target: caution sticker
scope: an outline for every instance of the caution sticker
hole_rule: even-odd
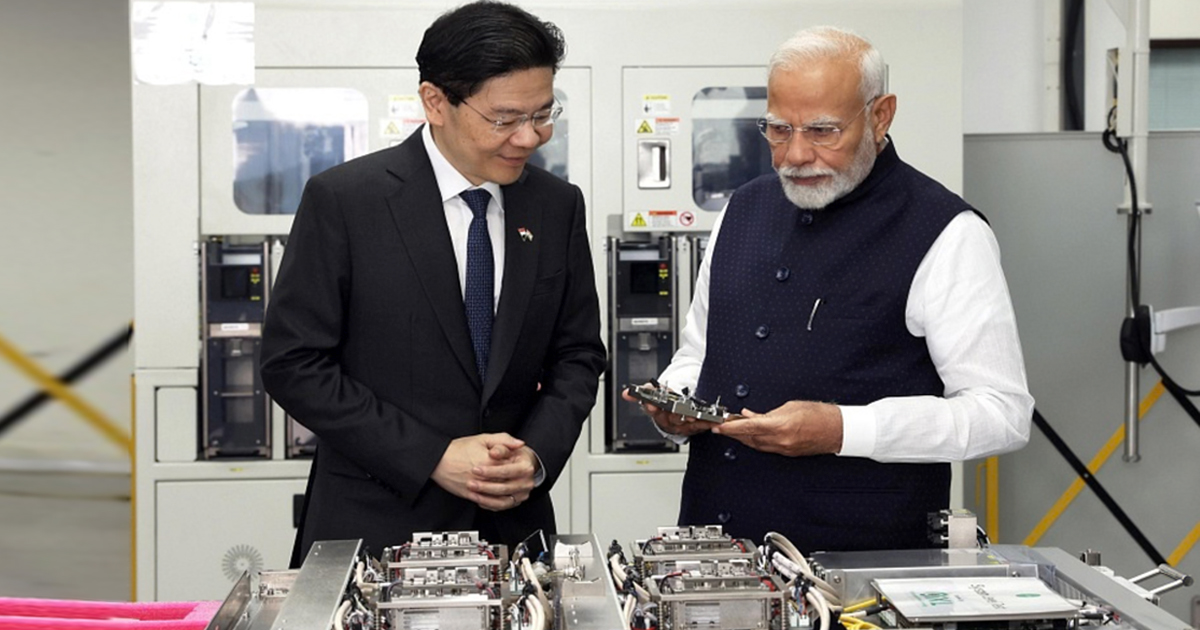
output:
[[[677,229],[681,226],[679,211],[673,210],[643,210],[626,212],[626,225],[631,228],[654,230],[664,230]]]
[[[647,94],[643,96],[641,111],[644,115],[650,116],[660,114],[668,114],[671,110],[671,100],[669,95],[665,94]]]
[[[680,130],[681,120],[679,117],[658,117],[654,119],[654,128],[658,134],[665,135],[675,135]]]
[[[388,95],[387,110],[389,118],[418,118],[422,117],[424,113],[421,104],[417,95],[407,94],[409,95]]]
[[[636,119],[634,122],[635,133],[639,135],[651,135],[656,133],[654,123],[652,119]]]
[[[390,146],[397,144],[407,138],[425,123],[425,118],[388,118],[380,120],[380,137]]]

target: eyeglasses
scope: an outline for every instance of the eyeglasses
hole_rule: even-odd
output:
[[[815,146],[832,146],[837,144],[840,140],[842,132],[857,120],[872,104],[879,96],[870,99],[855,117],[840,126],[829,124],[823,124],[805,125],[798,128],[801,134],[807,142]],[[790,123],[772,120],[764,117],[757,120],[757,127],[769,143],[779,145],[790,141],[796,128]]]
[[[551,107],[528,114],[523,114],[493,119],[484,114],[464,100],[459,101],[492,125],[494,134],[506,136],[513,134],[529,120],[534,131],[538,131],[552,127],[557,119],[563,112],[563,108],[555,98]]]

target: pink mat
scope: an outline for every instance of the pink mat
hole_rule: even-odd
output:
[[[181,602],[108,602],[0,597],[0,630],[203,630],[221,606],[221,601]]]

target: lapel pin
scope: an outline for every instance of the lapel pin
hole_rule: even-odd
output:
[[[521,239],[526,242],[531,242],[533,239],[533,234],[527,228],[521,227],[517,230]]]

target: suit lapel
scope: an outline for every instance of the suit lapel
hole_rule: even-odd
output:
[[[418,130],[398,149],[398,158],[388,170],[401,180],[401,185],[386,199],[411,264],[416,271],[421,289],[432,306],[442,330],[465,373],[480,387],[464,309],[457,264],[436,180]]]
[[[503,187],[505,211],[505,254],[503,283],[492,334],[491,349],[483,398],[485,403],[496,388],[514,354],[536,279],[540,241],[532,236],[539,234],[543,209],[536,196],[530,192],[523,176],[517,183]],[[522,229],[530,236],[523,238]]]

